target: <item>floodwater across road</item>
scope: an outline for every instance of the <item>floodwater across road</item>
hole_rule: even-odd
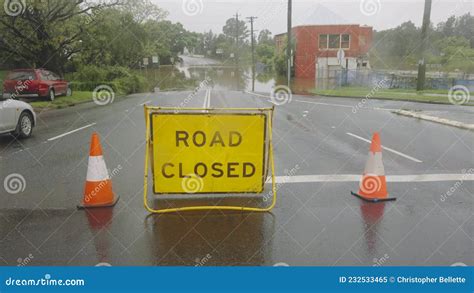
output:
[[[30,260],[28,265],[80,265],[93,266],[100,263],[116,265],[273,265],[281,262],[292,266],[301,265],[431,265],[448,266],[455,263],[474,265],[473,172],[474,163],[473,150],[474,132],[395,115],[383,109],[399,109],[407,106],[405,102],[371,101],[371,106],[352,113],[358,101],[351,99],[309,97],[294,95],[292,101],[276,108],[274,126],[274,139],[279,198],[276,208],[270,213],[261,214],[217,211],[151,215],[144,210],[142,201],[145,128],[142,105],[178,106],[187,101],[186,107],[269,107],[273,105],[267,96],[216,87],[209,89],[202,89],[189,99],[192,91],[183,91],[137,94],[102,107],[89,103],[66,109],[41,113],[34,138],[19,142],[8,136],[0,137],[0,177],[2,181],[0,201],[0,264],[14,266],[21,264],[27,256]],[[122,199],[112,209],[77,210],[76,206],[82,199],[91,131],[100,133],[107,168],[114,171],[113,190]],[[363,172],[369,146],[367,142],[375,130],[380,132],[384,148],[384,160],[390,196],[398,198],[396,202],[372,204],[362,202],[349,193],[358,189],[358,178]],[[232,204],[238,202],[264,204],[270,192],[268,183],[264,195],[252,196],[208,196],[194,195],[176,198],[170,195],[152,197],[151,204],[158,206],[211,203]],[[14,174],[20,186],[18,190],[4,189],[4,179]],[[426,107],[446,107],[438,104]]]

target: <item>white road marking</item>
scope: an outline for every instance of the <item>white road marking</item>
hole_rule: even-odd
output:
[[[353,106],[340,104],[327,103],[319,102],[308,101],[298,100],[294,99],[293,101],[301,103],[305,103],[318,105],[327,106],[339,107],[355,109],[354,108],[365,110],[370,110],[389,111],[393,111],[398,109],[383,108],[375,107],[357,107],[357,105]],[[268,96],[251,92],[247,91],[244,91],[244,93],[264,98],[270,98],[269,94]],[[267,101],[273,103],[271,102],[273,101],[269,100]]]
[[[97,124],[95,123],[93,123],[82,127],[68,132],[57,136],[49,139],[46,141],[53,141],[61,138],[66,136],[77,132],[93,126]]]
[[[204,98],[203,108],[205,109],[209,109],[211,105],[211,89],[207,89],[206,91],[205,100]]]
[[[209,109],[211,106],[211,93],[212,89],[209,89],[208,97],[208,101],[207,108]]]
[[[405,154],[390,148],[383,146],[382,147],[383,149],[387,151],[391,152],[400,156],[418,163],[422,163],[424,162],[420,160]],[[358,139],[368,143],[370,144],[372,142],[369,140],[354,134],[347,132],[346,134],[350,136]]]
[[[294,100],[292,101],[303,103],[313,104],[317,105],[332,106],[336,107],[351,108],[351,109],[355,107],[352,106],[337,104],[324,103],[318,102],[306,101],[298,100]]]
[[[138,105],[139,106],[143,106],[148,104],[152,102],[150,101],[151,100],[147,101]]]
[[[271,96],[269,95],[267,96],[251,92],[247,91],[244,91],[244,93],[245,93],[256,96],[266,98],[270,98]]]
[[[474,173],[464,173],[462,174],[430,174],[408,175],[398,175],[386,176],[387,182],[398,183],[427,182],[466,181],[474,181]],[[345,174],[341,174],[337,175],[313,175],[291,176],[276,176],[276,183],[281,184],[304,183],[314,183],[337,182],[359,182],[363,175]],[[271,183],[271,178],[268,178],[267,183]]]

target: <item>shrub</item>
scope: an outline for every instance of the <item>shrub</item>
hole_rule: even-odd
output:
[[[95,66],[93,65],[85,65],[87,66],[83,66],[80,70],[73,74],[73,77],[74,81],[84,82],[97,81],[106,81],[107,79],[107,72],[104,68]]]
[[[71,86],[74,91],[94,91],[98,86],[105,85],[110,86],[116,93],[123,94],[130,94],[149,90],[147,80],[143,77],[131,72],[128,68],[117,66],[106,66],[100,67],[91,65],[84,66],[78,71],[72,75],[72,79]]]
[[[140,92],[144,92],[148,90],[148,84],[145,78],[141,76],[134,74],[133,74],[128,77],[124,77],[116,80],[116,81],[121,92],[128,94],[130,94]]]
[[[115,81],[113,82],[94,82],[91,81],[87,82],[71,82],[70,85],[72,90],[75,91],[93,91],[98,87],[102,85],[110,86],[115,92],[120,92],[120,88],[119,83]]]

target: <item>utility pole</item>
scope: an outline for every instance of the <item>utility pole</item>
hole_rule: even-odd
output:
[[[432,4],[432,0],[425,0],[424,12],[422,28],[422,32],[420,50],[420,55],[419,53],[420,58],[418,66],[418,74],[417,87],[417,91],[421,91],[425,89],[426,67],[426,59],[425,61],[426,53],[426,49],[428,38],[428,31],[430,23],[431,10]]]
[[[256,66],[255,57],[255,48],[254,29],[254,22],[258,17],[251,16],[246,18],[249,19],[251,26],[251,41],[252,59],[252,91],[256,90],[255,89],[255,64]]]
[[[237,12],[235,15],[235,36],[236,40],[235,53],[234,57],[235,59],[236,65],[238,65],[238,61],[239,41],[239,15]]]
[[[292,44],[292,0],[288,0],[288,22],[287,43],[287,64],[288,62],[287,71],[287,80],[288,86],[290,89],[291,83],[291,70]]]

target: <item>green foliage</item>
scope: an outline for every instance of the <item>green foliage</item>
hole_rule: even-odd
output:
[[[435,27],[431,26],[428,30],[428,43],[426,57],[427,64],[435,64],[437,69],[443,71],[459,71],[469,73],[474,73],[474,16],[468,13],[459,17],[452,16],[446,21],[439,24]],[[420,54],[419,50],[421,39],[421,29],[417,27],[411,22],[406,22],[395,28],[378,32],[375,32],[373,46],[370,52],[371,66],[377,69],[391,69],[416,70]]]
[[[271,66],[273,65],[273,61],[275,54],[275,49],[274,45],[271,45],[266,43],[262,43],[257,46],[256,50],[257,60],[262,63],[266,65]]]
[[[272,37],[272,33],[267,29],[265,29],[261,31],[258,36],[258,43],[259,45],[263,44],[270,45],[274,45],[274,41]]]
[[[92,91],[97,87],[101,85],[106,85],[111,87],[116,93],[125,94],[129,94],[137,92],[144,92],[149,90],[149,85],[146,79],[142,76],[124,67],[114,66],[104,66],[100,67],[92,65],[88,65],[83,67],[78,71],[72,75],[72,80],[75,80],[71,84],[73,90],[80,91]]]
[[[116,82],[118,83],[119,91],[120,92],[127,94],[135,93],[140,92],[144,92],[149,90],[147,81],[144,77],[139,75],[134,74],[130,76],[117,79]]]

